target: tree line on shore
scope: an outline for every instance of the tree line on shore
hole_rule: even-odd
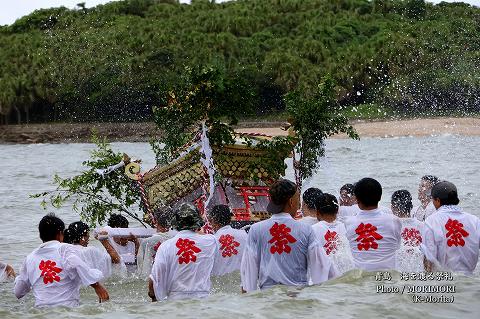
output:
[[[222,97],[232,110],[245,109],[245,116],[261,116],[285,109],[285,94],[297,89],[307,94],[315,91],[321,78],[329,73],[336,83],[335,92],[341,108],[368,103],[385,106],[399,114],[430,114],[480,112],[480,8],[460,3],[442,3],[435,5],[418,0],[242,0],[220,3],[204,0],[192,0],[190,4],[181,4],[174,0],[125,0],[87,8],[81,2],[75,9],[59,8],[38,10],[8,26],[0,26],[0,120],[1,124],[62,121],[84,122],[95,121],[151,121],[153,108],[167,104],[171,88],[180,86],[185,69],[203,66],[212,67],[222,75]]]

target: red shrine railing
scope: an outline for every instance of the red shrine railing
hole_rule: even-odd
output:
[[[245,206],[244,208],[232,208],[236,221],[249,221],[251,218],[251,206],[249,197],[269,197],[269,187],[263,186],[254,186],[250,187],[239,187],[240,194],[243,198]]]

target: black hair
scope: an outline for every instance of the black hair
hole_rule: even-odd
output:
[[[363,178],[355,184],[354,193],[357,199],[357,201],[361,203],[366,206],[373,206],[377,205],[381,198],[382,194],[382,188],[380,183],[376,180],[372,178]]]
[[[431,175],[426,175],[422,176],[421,180],[424,181],[428,182],[433,186],[440,182],[439,178],[435,176]]]
[[[402,215],[410,216],[410,213],[413,207],[412,201],[412,197],[409,191],[407,190],[396,190],[392,195],[391,199],[391,203],[392,207],[394,207],[398,210],[399,210]]]
[[[281,179],[275,183],[271,186],[269,191],[270,199],[275,205],[285,205],[289,199],[293,197],[297,191],[297,187],[296,184],[289,180],[285,179]]]
[[[84,236],[89,233],[90,229],[88,225],[80,221],[72,223],[71,223],[65,231],[64,234],[64,241],[65,243],[74,244],[78,244],[83,236]]]
[[[458,194],[456,186],[453,183],[445,181],[437,183],[432,189],[432,198],[437,199],[440,201],[441,206],[446,205],[458,205],[460,201],[458,197]]]
[[[320,189],[311,187],[313,188],[308,188],[303,194],[302,198],[305,205],[310,209],[317,209],[316,206],[316,201],[319,199],[317,198],[323,194],[323,193]]]
[[[198,208],[190,204],[183,203],[178,207],[176,208],[173,223],[177,231],[186,230],[190,230],[195,231],[199,229],[205,225],[204,221],[201,216]]]
[[[344,191],[351,195],[354,195],[354,190],[355,186],[352,184],[347,184],[343,185],[340,189],[340,192]]]
[[[339,207],[337,199],[334,195],[328,193],[324,193],[320,196],[319,196],[316,202],[316,207],[319,213],[324,214],[331,215],[335,215],[338,213],[338,209]]]
[[[74,244],[74,239],[75,235],[73,230],[68,228],[67,227],[64,231],[64,237],[63,242],[66,243],[70,244]]]
[[[51,213],[44,216],[39,223],[38,227],[41,240],[44,242],[55,240],[58,234],[64,231],[65,225],[63,221],[52,213]]]
[[[119,214],[111,214],[107,224],[108,224],[109,227],[116,228],[128,228],[129,224],[128,219],[123,216]]]
[[[154,212],[154,216],[156,223],[160,226],[164,228],[168,228],[171,226],[173,218],[174,218],[174,214],[173,210],[169,207],[165,206],[164,206],[157,208]]]
[[[216,205],[211,209],[209,213],[209,218],[210,216],[211,220],[223,227],[224,226],[228,225],[231,223],[231,219],[233,215],[232,211],[230,210],[229,206],[225,205]]]

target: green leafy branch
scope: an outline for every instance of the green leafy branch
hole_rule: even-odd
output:
[[[222,68],[211,66],[205,67],[191,68],[187,67],[178,84],[169,91],[165,100],[161,102],[162,106],[153,108],[154,120],[162,136],[157,140],[151,141],[152,148],[156,155],[158,164],[164,165],[177,158],[184,149],[183,146],[189,143],[201,129],[201,124],[203,120],[209,129],[208,136],[212,145],[233,144],[233,130],[230,125],[237,122],[236,113],[239,109],[245,112],[249,107],[245,105],[238,105],[232,106],[232,101],[228,100],[228,92],[225,88],[232,84],[226,78]],[[229,124],[223,124],[224,119],[229,120]]]
[[[131,209],[135,206],[141,204],[141,198],[133,181],[126,176],[123,169],[113,171],[104,176],[100,175],[96,169],[104,169],[109,166],[114,165],[121,161],[124,156],[120,153],[115,153],[105,139],[100,140],[93,134],[92,141],[96,144],[97,148],[91,152],[91,159],[82,163],[87,169],[79,175],[69,178],[64,179],[57,175],[54,176],[54,182],[58,187],[54,190],[31,195],[34,198],[43,198],[41,204],[45,209],[48,205],[48,201],[54,208],[59,208],[68,203],[73,201],[73,210],[79,214],[82,220],[93,226],[103,224],[109,215],[113,213],[121,212],[136,220],[145,226],[138,214]]]
[[[287,94],[285,98],[287,109],[291,117],[291,123],[295,132],[296,137],[299,141],[295,148],[300,157],[296,165],[299,172],[299,176],[301,181],[313,175],[318,167],[318,162],[320,157],[324,156],[325,151],[324,144],[325,139],[333,135],[340,133],[346,133],[350,138],[359,139],[358,135],[352,126],[348,124],[348,119],[341,113],[341,109],[337,101],[335,91],[335,84],[333,80],[330,76],[326,76],[318,87],[317,91],[310,95],[298,90]]]

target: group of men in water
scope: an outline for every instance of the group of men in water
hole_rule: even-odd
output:
[[[412,272],[446,270],[471,275],[477,265],[480,245],[480,218],[461,211],[456,185],[432,176],[423,176],[419,190],[420,207],[414,208],[411,194],[406,190],[395,191],[391,197],[391,209],[379,207],[383,187],[373,178],[364,178],[353,185],[347,184],[341,188],[339,199],[316,188],[307,189],[301,197],[297,184],[285,179],[279,180],[270,187],[267,211],[273,214],[271,218],[252,224],[248,232],[230,227],[233,212],[225,205],[217,205],[208,211],[208,221],[215,234],[206,234],[201,230],[205,223],[196,208],[189,204],[183,204],[174,210],[164,207],[155,212],[156,234],[141,241],[133,235],[126,237],[110,237],[107,231],[96,232],[95,236],[102,244],[105,250],[87,245],[90,235],[88,225],[81,222],[71,223],[66,230],[63,221],[53,215],[44,216],[39,224],[40,239],[44,242],[26,258],[15,281],[14,293],[19,299],[32,290],[36,300],[36,306],[79,305],[80,287],[90,285],[95,291],[101,302],[109,299],[109,294],[101,282],[114,273],[122,273],[131,265],[136,265],[136,272],[148,277],[148,295],[153,301],[169,299],[201,298],[209,295],[212,276],[222,276],[236,271],[240,272],[242,292],[247,292],[279,285],[296,286],[315,285],[337,277],[353,269],[376,271],[395,269],[401,272]],[[110,228],[128,228],[128,220],[120,215],[111,215],[108,224]],[[11,266],[4,266],[10,275],[16,276]]]

